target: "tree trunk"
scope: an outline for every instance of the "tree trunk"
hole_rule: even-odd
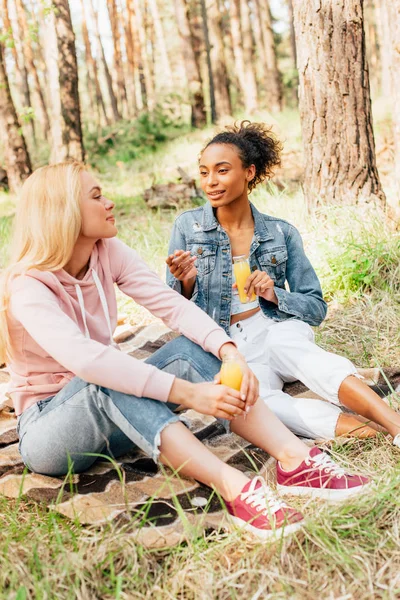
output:
[[[246,67],[244,71],[245,87],[245,108],[247,112],[252,113],[257,109],[257,85],[254,65],[255,61],[254,49],[249,4],[247,0],[240,0],[240,16],[243,45],[243,56]],[[232,2],[236,2],[236,0],[232,0]]]
[[[14,33],[13,37],[15,41],[15,52],[17,57],[17,64],[19,67],[21,78],[21,90],[23,99],[22,108],[24,109],[32,107],[31,93],[28,78],[28,72],[25,60],[23,47],[24,45],[24,38],[20,23],[19,22],[17,6],[16,5],[15,10],[17,19],[18,31],[18,35],[15,35],[16,31],[15,29],[13,33]],[[33,142],[36,143],[35,123],[34,119],[30,119],[30,124]],[[8,15],[8,12],[4,13]]]
[[[165,40],[164,32],[157,4],[157,0],[147,0],[148,2],[154,27],[156,40],[159,47],[160,55],[161,60],[163,69],[163,73],[169,83],[168,87],[173,87],[173,77],[170,63],[167,50],[167,46]]]
[[[81,118],[78,85],[78,70],[75,46],[75,38],[71,18],[68,0],[53,0],[53,4],[57,10],[55,21],[55,27],[57,38],[59,82],[61,104],[63,155],[56,158],[60,160],[71,158],[84,162],[84,151],[81,122]]]
[[[104,48],[101,39],[98,23],[98,18],[97,9],[96,11],[93,4],[93,0],[89,0],[88,4],[90,11],[91,18],[93,22],[98,52],[101,57],[105,75],[105,77],[109,94],[114,121],[118,121],[121,117],[119,112],[116,98],[113,87],[112,80],[107,62],[105,55]]]
[[[394,130],[395,154],[395,174],[397,193],[397,198],[399,198],[400,188],[400,101],[400,0],[383,0],[386,4],[389,17],[390,26],[391,70],[391,86],[393,91],[392,98],[392,115]]]
[[[294,10],[297,52],[300,83],[300,110],[305,158],[305,195],[311,206],[321,202],[333,204],[346,204],[375,201],[384,207],[385,201],[376,166],[369,85],[368,66],[366,62],[363,23],[362,0],[333,0],[328,4],[312,3],[294,0]]]
[[[133,6],[134,10],[132,14],[135,22],[134,25],[133,30],[136,34],[135,45],[138,57],[139,57],[139,70],[140,82],[142,90],[142,95],[145,95],[145,102],[147,110],[151,112],[154,110],[155,104],[155,96],[154,87],[151,75],[146,48],[146,36],[140,2],[140,0],[133,0]]]
[[[237,76],[246,112],[250,111],[253,103],[251,89],[247,88],[244,52],[240,19],[239,0],[230,0],[229,8],[230,24],[231,35],[236,74]]]
[[[206,5],[205,0],[200,0],[201,4],[202,20],[204,35],[206,51],[207,69],[209,80],[210,109],[211,113],[211,121],[214,125],[217,120],[216,97],[214,79],[214,75],[212,67],[211,51],[211,47],[208,23],[208,18]]]
[[[298,68],[297,67],[297,59],[296,44],[294,24],[293,7],[293,0],[287,0],[287,3],[289,15],[290,38],[291,55],[292,53],[293,65],[294,69]]]
[[[274,36],[272,26],[272,20],[269,3],[269,0],[255,0],[256,16],[261,24],[261,28],[263,35],[266,71],[265,80],[266,101],[269,109],[276,112],[282,110],[282,91],[281,78],[278,67]]]
[[[206,123],[206,113],[204,104],[203,87],[199,64],[196,58],[193,47],[193,42],[187,10],[187,6],[185,0],[175,0],[175,11],[179,33],[182,43],[183,57],[185,69],[189,90],[189,96],[191,107],[191,123],[193,127],[203,127]]]
[[[26,178],[29,176],[32,171],[30,159],[29,155],[13,103],[11,97],[8,79],[5,67],[3,46],[0,42],[0,125],[5,148],[5,159],[7,175],[10,189],[13,193],[17,192]]]
[[[226,62],[221,25],[221,17],[218,2],[218,0],[210,0],[207,10],[207,22],[209,30],[210,48],[210,54],[211,66],[213,74],[215,97],[215,103],[217,120],[232,113],[232,109],[229,88],[229,80],[226,66]]]
[[[126,5],[126,9],[124,21],[125,45],[127,61],[128,80],[127,80],[129,93],[128,94],[128,112],[129,116],[137,116],[138,106],[137,93],[140,90],[136,90],[136,72],[137,70],[135,58],[134,39],[134,34],[132,30],[132,20],[133,22],[131,0],[127,0]]]
[[[13,58],[15,65],[17,80],[18,90],[22,97],[21,107],[23,104],[23,93],[21,94],[23,87],[22,75],[16,45],[14,38],[13,30],[11,22],[9,17],[8,4],[8,0],[2,0],[2,12],[4,33],[7,37],[11,43],[10,44]]]
[[[38,73],[34,59],[32,44],[30,37],[30,33],[26,15],[26,9],[22,0],[16,0],[16,5],[19,25],[24,42],[23,47],[25,62],[34,81],[37,97],[38,97],[42,113],[44,133],[46,137],[50,130],[50,123],[45,99],[41,85],[39,80]]]
[[[119,16],[117,8],[116,0],[107,0],[107,3],[110,21],[114,48],[114,67],[116,74],[116,78],[121,114],[126,113],[127,97],[122,58],[119,25]]]
[[[96,108],[98,115],[99,123],[100,121],[100,108],[103,113],[106,125],[110,125],[110,120],[108,116],[99,81],[98,74],[97,64],[93,56],[88,31],[85,10],[84,0],[81,0],[82,20],[82,33],[85,49],[85,53],[88,76],[94,87]]]

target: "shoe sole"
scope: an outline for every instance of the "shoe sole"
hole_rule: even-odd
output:
[[[268,539],[275,540],[285,537],[294,533],[300,529],[304,526],[304,520],[294,523],[286,525],[277,529],[269,530],[262,530],[253,526],[249,523],[246,523],[242,520],[238,518],[231,515],[226,515],[234,527],[235,530],[239,530],[251,533],[257,537],[264,540]]]
[[[366,485],[345,489],[336,489],[318,488],[295,486],[290,486],[292,487],[277,484],[277,491],[282,495],[306,496],[312,498],[317,498],[334,501],[344,500],[370,489],[371,484],[364,484]]]

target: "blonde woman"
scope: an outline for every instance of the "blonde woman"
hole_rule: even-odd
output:
[[[278,461],[277,472],[280,489],[313,496],[343,498],[363,490],[368,481],[365,477],[347,474],[317,448],[309,449],[284,426],[258,398],[258,382],[226,333],[199,308],[161,282],[134,251],[116,238],[117,230],[113,213],[114,203],[104,196],[97,181],[78,163],[63,163],[38,169],[24,184],[17,210],[11,263],[4,273],[1,297],[0,362],[6,359],[11,373],[12,395],[18,419],[21,455],[28,468],[36,472],[54,476],[66,474],[71,463],[76,472],[85,470],[95,461],[93,454],[106,452],[117,457],[136,445],[149,455],[187,476],[214,487],[224,499],[233,521],[262,538],[281,533],[290,533],[301,525],[303,516],[278,498],[259,476],[252,479],[218,459],[180,422],[176,412],[177,407],[191,408],[229,422],[233,431],[275,456]],[[113,332],[118,318],[114,284],[183,336],[166,345],[144,363],[118,351],[113,342]],[[241,392],[209,382],[219,378],[220,359],[229,354],[242,362],[244,375]],[[251,408],[245,420],[245,407]]]

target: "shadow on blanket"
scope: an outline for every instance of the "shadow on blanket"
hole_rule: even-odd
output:
[[[26,472],[19,454],[15,415],[9,405],[2,406],[0,397],[0,493],[9,498],[23,497],[41,503],[72,519],[77,519],[84,524],[99,524],[112,520],[125,525],[146,547],[166,547],[179,543],[190,535],[194,527],[200,529],[217,527],[224,518],[219,499],[210,489],[192,480],[174,477],[167,469],[160,469],[138,449],[113,463],[101,457],[91,469],[82,474],[59,479]],[[200,415],[194,411],[186,411],[185,416],[192,431],[217,455],[223,460],[245,472],[263,471],[273,464],[273,460],[264,452],[252,446],[234,434],[226,434],[221,426],[211,417]],[[116,338],[122,350],[139,359],[146,358],[175,336],[162,325],[157,324],[134,329],[125,327]],[[400,383],[400,370],[387,370],[383,376],[377,368],[360,370],[368,382],[381,396],[385,396]],[[304,396],[318,398],[299,382],[285,386],[285,391],[295,397]],[[0,387],[6,383],[8,376],[5,370],[0,371]],[[186,518],[181,520],[182,509]]]

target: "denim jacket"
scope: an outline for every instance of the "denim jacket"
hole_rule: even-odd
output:
[[[304,251],[301,237],[296,228],[287,222],[261,213],[251,203],[251,208],[255,224],[254,234],[250,249],[250,267],[252,271],[258,269],[266,272],[274,282],[278,305],[260,298],[260,306],[264,315],[277,321],[296,318],[314,326],[320,324],[326,316],[327,306],[323,298],[320,284],[316,274]],[[198,273],[191,300],[206,312],[229,334],[232,292],[232,257],[229,237],[216,219],[211,205],[208,203],[201,207],[189,210],[178,216],[174,224],[169,245],[169,255],[178,249],[190,250],[192,255],[197,257],[196,265]],[[172,276],[167,267],[167,284],[181,294],[181,282]],[[286,281],[290,291],[285,288]]]

